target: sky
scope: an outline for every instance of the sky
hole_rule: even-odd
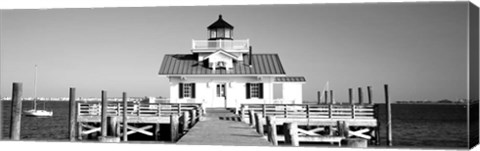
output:
[[[12,82],[23,82],[24,97],[33,96],[34,65],[38,64],[38,95],[48,97],[68,97],[69,86],[77,88],[77,97],[100,97],[101,90],[106,90],[109,96],[121,96],[121,92],[127,92],[128,96],[169,96],[169,85],[167,77],[158,74],[164,54],[183,54],[190,53],[192,39],[207,39],[207,26],[217,20],[219,13],[228,22],[234,26],[234,39],[249,39],[255,53],[277,53],[287,74],[291,76],[305,76],[307,81],[303,88],[304,100],[315,101],[317,91],[321,91],[327,81],[334,92],[337,102],[347,102],[349,88],[363,87],[365,93],[366,86],[372,86],[373,100],[377,102],[383,102],[383,84],[389,84],[391,100],[433,100],[466,98],[467,92],[467,3],[463,2],[454,3],[408,3],[280,5],[151,7],[125,8],[106,8],[1,10],[0,31],[0,67],[1,96],[11,96]]]

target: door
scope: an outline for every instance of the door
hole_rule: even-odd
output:
[[[215,99],[213,107],[227,107],[225,106],[226,104],[226,84],[224,83],[220,83],[216,85],[216,99]]]

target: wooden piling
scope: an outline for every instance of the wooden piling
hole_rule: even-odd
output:
[[[126,92],[124,92],[122,93],[123,109],[123,113],[122,117],[123,116],[122,120],[124,121],[122,121],[123,127],[123,131],[122,129],[123,133],[122,133],[123,135],[123,141],[128,141],[128,134],[127,136],[128,129],[127,131],[128,124],[127,111],[128,107],[127,100],[127,96]]]
[[[348,89],[349,97],[349,104],[353,104],[353,95],[352,88],[350,88]]]
[[[3,137],[2,132],[3,134],[3,127],[2,129],[3,125],[3,121],[2,123],[3,119],[3,113],[2,115],[3,111],[3,102],[1,98],[0,99],[0,139],[1,141]]]
[[[278,146],[277,132],[276,125],[275,119],[276,120],[275,116],[267,116],[266,118],[267,122],[267,126],[268,126],[267,130],[268,134],[268,139],[274,146]]]
[[[182,133],[183,133],[188,130],[188,127],[189,123],[188,125],[189,117],[189,112],[185,111],[183,111],[183,115],[181,119],[182,119],[181,132]]]
[[[334,104],[335,103],[333,97],[334,99],[333,90],[330,90],[330,104]]]
[[[102,102],[101,109],[102,109],[101,112],[101,136],[103,137],[107,136],[107,92],[103,90],[101,92],[101,104]]]
[[[342,137],[348,138],[349,129],[348,125],[349,124],[344,121],[337,121],[337,125],[339,136],[344,136]]]
[[[379,105],[377,104],[375,104],[374,107],[374,113],[375,117],[377,120],[377,127],[375,127],[375,145],[380,145],[380,135],[381,123],[379,119],[380,119]]]
[[[360,86],[358,89],[358,95],[359,99],[358,97],[359,103],[359,104],[363,104],[363,96],[362,89]]]
[[[298,133],[297,127],[298,129],[297,123],[285,122],[283,125],[283,130],[285,139],[285,143],[294,146],[299,146]]]
[[[196,118],[197,118],[196,114],[196,110],[191,110],[189,111],[191,116],[190,121],[189,127],[191,127],[189,128],[193,127],[196,122]]]
[[[241,105],[240,112],[239,116],[240,114],[240,121],[243,122],[244,122],[244,117],[245,119],[244,115],[245,113],[245,109],[243,105]]]
[[[170,117],[170,138],[171,142],[176,142],[177,138],[178,140],[179,134],[179,118],[178,114],[171,114]]]
[[[155,128],[153,135],[154,135],[154,140],[157,141],[159,140],[160,134],[160,125],[161,127],[160,123],[156,123],[154,124]]]
[[[321,104],[321,91],[317,91],[317,100],[318,104]]]
[[[20,140],[21,121],[22,107],[22,98],[21,100],[23,90],[22,85],[22,83],[13,83],[12,97],[11,106],[11,115],[10,132],[10,136],[11,140]]]
[[[250,126],[255,126],[254,112],[251,108],[249,111],[249,118]]]
[[[325,104],[328,104],[328,91],[326,91],[328,90],[324,91],[324,94]]]
[[[107,116],[107,136],[111,136],[116,137],[118,136],[117,131],[117,117],[115,116]]]
[[[386,83],[384,86],[385,99],[386,103],[387,121],[387,144],[388,146],[392,146],[392,137],[391,114],[391,105],[389,99],[388,85]]]
[[[83,133],[82,135],[83,131],[83,124],[81,122],[77,122],[76,126],[77,128],[77,134],[76,132],[77,136],[77,140],[82,140],[83,138]]]
[[[371,104],[369,105],[373,104],[372,100],[372,96],[371,87],[369,86],[367,86],[367,92],[368,104]]]
[[[262,107],[262,117],[265,117],[266,115],[266,104],[263,104]]]
[[[177,111],[179,115],[181,114],[181,110],[182,106],[181,103],[178,103],[178,111]]]
[[[259,135],[264,135],[264,131],[263,124],[262,116],[258,113],[255,113],[255,120],[257,133],[261,134]]]
[[[343,125],[343,121],[338,120],[337,123],[337,128],[338,136],[343,136],[344,132]]]
[[[69,137],[70,141],[75,141],[75,135],[76,127],[75,129],[76,121],[76,112],[75,95],[75,88],[70,88],[69,91]]]

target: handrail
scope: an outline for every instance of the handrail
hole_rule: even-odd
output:
[[[314,119],[318,118],[333,119],[376,119],[377,112],[375,112],[374,105],[368,104],[359,104],[355,105],[347,104],[323,104],[319,105],[305,104],[241,104],[241,111],[252,110],[257,113],[261,113],[264,117],[272,115],[278,118],[309,118]],[[242,117],[246,117],[247,112],[242,112]]]
[[[248,39],[246,40],[220,40],[216,41],[208,40],[192,40],[192,49],[228,49],[245,50],[249,49],[249,41]]]
[[[168,116],[171,114],[181,114],[182,111],[196,110],[201,113],[202,104],[188,103],[139,103],[128,102],[126,107],[127,111],[127,116]],[[81,117],[82,116],[101,116],[101,102],[78,102],[77,107],[77,116]],[[109,102],[107,105],[107,114],[113,116],[123,116],[123,112],[124,107],[122,103],[114,102]]]

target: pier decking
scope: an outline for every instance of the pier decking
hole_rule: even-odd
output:
[[[207,115],[203,117],[202,121],[197,123],[189,132],[178,141],[177,144],[202,145],[224,145],[247,146],[271,146],[271,144],[246,123],[240,121],[239,117],[228,111],[225,109],[207,109]]]

